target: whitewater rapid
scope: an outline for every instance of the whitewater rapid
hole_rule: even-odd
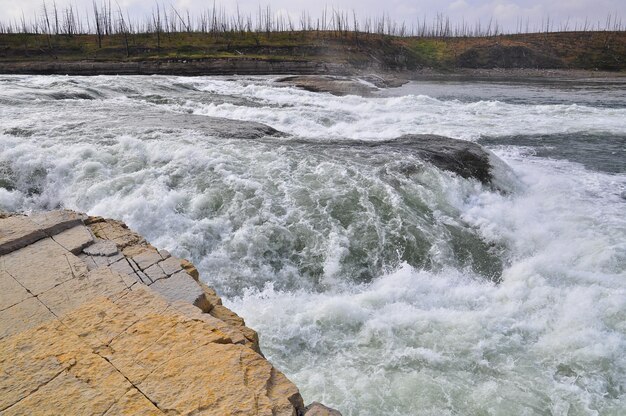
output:
[[[202,275],[261,336],[261,347],[268,358],[299,386],[306,401],[319,400],[349,415],[623,415],[626,411],[626,95],[622,84],[519,84],[415,82],[366,97],[312,93],[274,83],[272,77],[112,77],[0,76],[0,210],[33,210],[63,207],[120,219],[158,245],[195,262]],[[415,133],[437,134],[486,144],[511,170],[499,174],[504,193],[429,165],[407,151],[390,148],[372,152],[350,146],[351,141],[391,139]],[[182,114],[261,122],[287,134],[248,141],[221,137],[206,129],[181,125]],[[147,126],[141,119],[156,114],[164,122]]]

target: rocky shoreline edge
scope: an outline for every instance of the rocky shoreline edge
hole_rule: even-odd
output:
[[[525,67],[521,68],[464,68],[437,68],[425,67],[414,69],[391,69],[378,65],[359,67],[345,63],[325,62],[320,61],[240,58],[220,58],[186,59],[171,59],[127,61],[95,61],[91,60],[73,61],[52,60],[0,61],[0,75],[60,75],[83,76],[114,75],[160,75],[183,76],[262,76],[266,75],[355,77],[374,76],[384,81],[391,80],[393,86],[402,85],[397,80],[435,81],[440,80],[455,81],[484,80],[563,81],[626,82],[626,72],[584,69],[542,68]]]
[[[159,415],[163,414],[337,416],[339,412],[317,403],[305,407],[297,387],[267,361],[260,350],[258,336],[236,313],[223,306],[219,295],[200,280],[198,270],[188,261],[156,248],[121,222],[64,210],[27,214],[0,213],[0,411],[3,415],[40,414]]]
[[[298,60],[235,59],[231,58],[208,58],[206,59],[175,59],[132,61],[59,61],[54,60],[44,61],[30,61],[0,62],[0,74],[59,75],[82,75],[86,76],[103,75],[169,75],[192,76],[227,75],[257,75],[298,74],[302,75],[323,74],[348,75],[353,72],[351,67],[339,64]]]

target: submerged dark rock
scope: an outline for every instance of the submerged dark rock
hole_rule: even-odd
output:
[[[453,172],[464,178],[473,178],[485,184],[493,185],[492,162],[496,157],[482,146],[473,142],[434,135],[415,135],[403,135],[395,139],[378,141],[358,140],[324,141],[304,139],[289,140],[291,144],[304,144],[317,147],[354,148],[365,148],[395,151],[409,152],[440,169]],[[287,135],[265,124],[249,121],[244,121],[190,114],[168,112],[140,117],[132,117],[117,119],[120,124],[142,128],[159,129],[187,129],[205,131],[213,136],[226,139],[247,139],[276,138],[283,137]]]
[[[464,178],[477,180],[484,184],[499,187],[494,181],[495,177],[493,171],[495,162],[504,165],[496,156],[477,143],[435,135],[416,135],[403,135],[395,139],[385,140],[372,140],[328,141],[294,140],[293,143],[308,144],[315,146],[332,147],[336,148],[367,149],[387,151],[396,151],[402,153],[408,152],[440,169],[452,172]],[[415,166],[405,166],[407,172],[418,168]]]
[[[243,121],[224,118],[182,113],[158,113],[140,117],[133,116],[118,119],[117,122],[134,127],[154,129],[156,130],[183,129],[205,131],[216,137],[230,139],[256,139],[269,136],[276,137],[285,136],[282,132],[264,124],[250,121]]]
[[[493,178],[492,173],[492,167],[490,161],[491,154],[483,147],[475,143],[441,136],[427,135],[404,135],[394,141],[390,144],[406,147],[418,154],[425,160],[431,163],[438,168],[453,172],[464,178],[473,178],[485,184],[491,183]]]

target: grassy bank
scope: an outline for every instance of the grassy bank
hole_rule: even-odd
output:
[[[426,67],[444,70],[458,68],[511,68],[576,69],[620,71],[626,70],[626,31],[568,32],[505,35],[482,37],[406,37],[333,31],[253,32],[233,31],[215,34],[198,32],[119,34],[98,37],[94,34],[66,35],[24,34],[0,34],[0,63],[51,62],[59,63],[84,61],[101,62],[192,61],[223,59],[248,59],[278,61],[302,61],[343,65],[356,68],[375,68],[387,70],[412,70]]]

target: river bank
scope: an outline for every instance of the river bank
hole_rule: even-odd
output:
[[[135,33],[125,37],[119,34],[101,37],[91,34],[62,35],[22,34],[0,34],[0,73],[27,74],[108,75],[226,75],[309,74],[350,75],[375,72],[405,73],[408,78],[430,75],[489,76],[522,72],[551,77],[554,71],[565,71],[570,76],[580,76],[570,70],[618,73],[626,71],[626,31],[532,33],[476,37],[403,37],[352,32],[312,31],[271,33],[170,33],[157,39],[153,33]]]
[[[164,60],[129,62],[60,61],[0,62],[0,74],[13,75],[71,75],[86,76],[109,75],[165,75],[188,76],[281,75],[351,77],[365,78],[380,87],[395,87],[409,80],[418,81],[466,81],[551,82],[569,81],[588,82],[626,82],[626,72],[576,69],[491,68],[487,69],[469,68],[458,68],[446,70],[431,68],[424,68],[412,70],[385,70],[378,68],[358,68],[343,64],[292,60],[288,61],[253,59],[238,59],[220,58],[218,59],[184,60]]]
[[[15,62],[0,62],[0,73],[9,74],[55,75],[80,75],[84,76],[101,75],[170,75],[193,76],[220,75],[262,75],[285,74],[299,74],[303,75],[320,74],[348,75],[353,71],[349,68],[338,64],[301,61],[291,61],[248,59],[212,59],[208,58],[199,60],[175,59],[129,62],[119,61],[104,62],[88,61],[49,61]]]

